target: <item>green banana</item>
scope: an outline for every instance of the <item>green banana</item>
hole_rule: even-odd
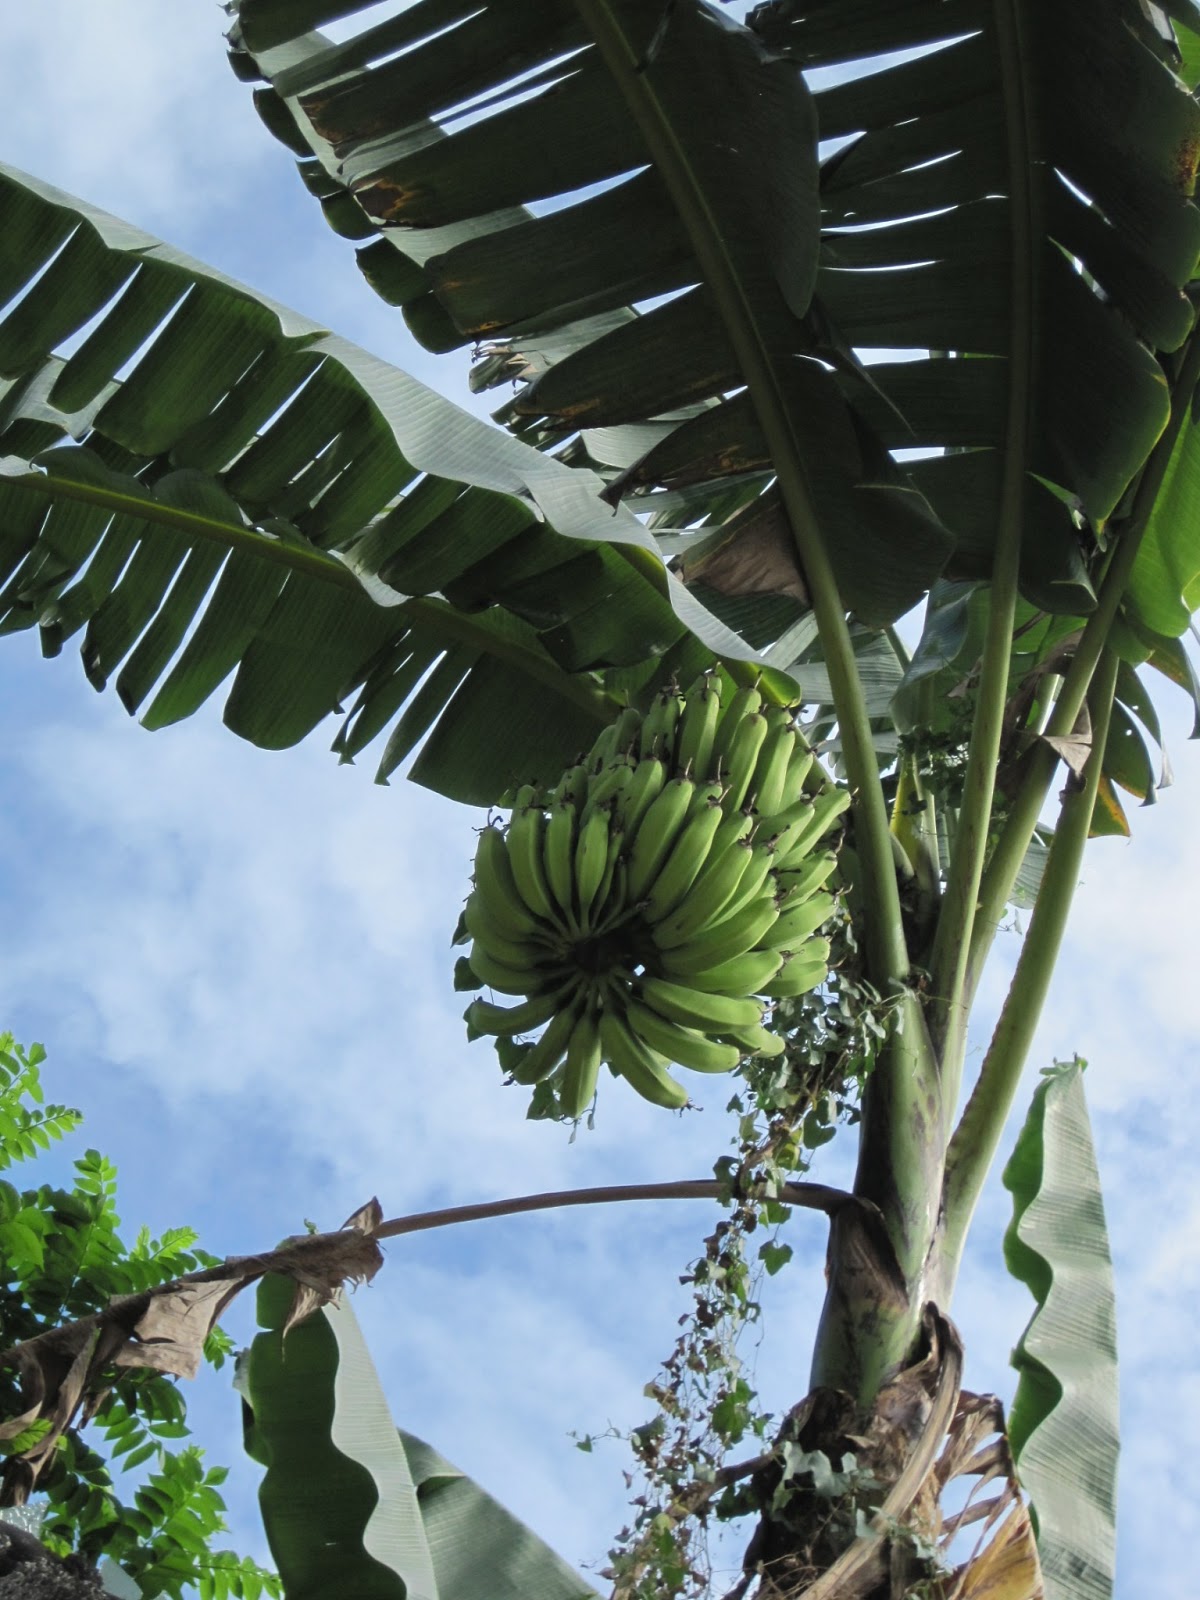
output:
[[[512,937],[504,926],[494,919],[491,906],[476,889],[467,900],[465,911],[467,927],[474,941],[486,948],[494,958],[516,969],[526,964],[539,962],[563,953],[561,938],[557,941],[549,924],[537,923],[533,937]]]
[[[603,1056],[618,1075],[624,1077],[643,1098],[669,1109],[679,1109],[688,1103],[688,1091],[667,1070],[667,1062],[634,1034],[623,1014],[613,1009],[605,1009],[601,1014],[599,1026]]]
[[[576,808],[567,801],[557,801],[553,806],[545,828],[543,851],[546,881],[550,894],[558,909],[558,920],[563,921],[573,934],[578,933],[578,924],[574,909],[574,855],[576,840]]]
[[[683,900],[703,867],[718,830],[725,819],[719,801],[719,786],[711,786],[717,790],[717,796],[699,791],[685,822],[645,897],[645,909],[648,920],[658,922],[670,914]]]
[[[686,944],[659,953],[658,962],[667,977],[691,980],[691,976],[730,960],[760,945],[778,918],[773,894],[764,894],[750,901],[737,912],[705,928]]]
[[[683,706],[680,696],[672,691],[664,690],[657,695],[642,722],[639,738],[639,753],[641,757],[658,756],[666,760],[670,759],[674,749],[676,730]]]
[[[731,812],[740,808],[746,803],[758,760],[769,729],[767,719],[758,712],[743,718],[730,744],[726,761],[721,769],[728,785],[728,791],[725,803],[726,810]]]
[[[752,871],[758,871],[758,855],[748,841],[737,841],[726,853],[718,869],[711,875],[696,884],[672,914],[654,926],[653,935],[656,945],[663,950],[682,948],[724,917],[743,879]]]
[[[763,948],[797,951],[806,939],[827,921],[836,906],[831,894],[818,893],[778,915],[773,925],[765,932],[760,941]]]
[[[550,961],[516,965],[502,961],[477,940],[472,945],[469,958],[471,967],[486,985],[501,993],[531,996],[540,995],[563,982],[570,972],[565,963]]]
[[[624,707],[613,722],[608,725],[597,738],[587,756],[585,762],[590,775],[598,775],[616,759],[629,751],[631,744],[638,736],[643,718],[633,707]]]
[[[796,742],[790,718],[786,718],[782,724],[771,729],[759,756],[750,790],[754,808],[761,818],[769,818],[779,810],[785,799],[785,785],[790,761]]]
[[[579,1010],[578,1006],[568,1005],[556,1012],[539,1038],[520,1062],[512,1070],[512,1075],[518,1083],[530,1085],[543,1080],[557,1068],[567,1049]]]
[[[593,779],[607,768],[616,756],[617,752],[616,735],[616,722],[607,725],[600,733],[587,753],[584,763],[588,772],[589,779]]]
[[[529,806],[542,806],[544,803],[542,791],[537,783],[529,783],[521,786],[516,792],[511,809],[517,811]]]
[[[689,774],[696,782],[704,782],[709,774],[713,749],[720,713],[720,697],[715,678],[707,673],[689,690],[679,726],[676,748],[676,764],[679,771]]]
[[[506,839],[511,871],[519,896],[532,915],[562,927],[562,918],[550,895],[544,871],[544,845],[545,817],[540,805],[531,805],[513,811]]]
[[[603,1055],[597,1017],[590,1009],[585,1009],[573,1026],[566,1049],[566,1060],[558,1087],[558,1099],[563,1115],[577,1121],[585,1112],[595,1096],[597,1081]]]
[[[785,803],[789,803],[798,798],[804,791],[804,785],[815,760],[812,752],[804,741],[803,737],[797,729],[795,743],[792,756],[789,762],[784,788]]]
[[[618,813],[627,839],[633,839],[647,810],[660,793],[666,781],[667,774],[665,764],[655,757],[647,757],[638,762],[631,780],[618,797]]]
[[[845,789],[830,787],[820,792],[806,808],[798,801],[795,818],[788,818],[776,842],[779,870],[786,870],[792,866],[797,866],[809,855],[816,844],[829,830],[837,819],[850,805],[850,793]],[[774,821],[784,822],[785,813]]]
[[[761,692],[754,686],[746,686],[737,690],[721,708],[712,754],[714,769],[728,771],[732,743],[743,720],[759,712],[762,704]]]
[[[703,1033],[664,1018],[652,1008],[631,997],[626,1012],[630,1028],[644,1043],[667,1059],[694,1070],[709,1073],[728,1072],[736,1066],[742,1053],[737,1046],[706,1037]]]
[[[773,877],[775,857],[770,849],[760,845],[754,851],[753,858],[734,891],[729,897],[721,912],[722,921],[735,915],[750,901],[767,892],[777,894],[777,889]]]
[[[604,878],[610,850],[610,811],[601,809],[594,812],[580,824],[575,852],[574,874],[580,929],[588,929],[591,911]]]
[[[747,837],[753,826],[752,820],[739,812],[722,822],[698,877],[676,909],[658,924],[655,931],[656,940],[664,949],[684,943],[720,916],[755,859],[755,852]]]
[[[625,893],[627,867],[622,854],[623,833],[614,818],[610,823],[608,855],[601,882],[594,899],[588,932],[594,936],[603,931],[626,910]]]
[[[730,1041],[733,1048],[738,1048],[741,1055],[776,1057],[783,1053],[786,1047],[786,1042],[782,1036],[760,1025],[727,1030],[722,1037]]]
[[[562,990],[557,990],[552,993],[535,997],[515,1006],[508,1007],[497,1005],[481,998],[473,1000],[464,1014],[464,1019],[475,1033],[511,1037],[529,1032],[547,1022],[558,1011]]]
[[[690,1028],[719,1033],[740,1027],[751,1027],[759,1024],[763,1010],[761,1003],[751,998],[716,995],[658,978],[647,977],[642,980],[640,988],[641,997],[646,1004],[668,1020]]]
[[[474,866],[475,893],[470,898],[485,905],[490,920],[511,938],[521,938],[545,930],[545,923],[525,907],[514,880],[506,840],[500,829],[489,826],[482,830],[478,842]]]
[[[644,898],[658,874],[665,859],[686,821],[695,786],[689,779],[678,777],[668,781],[645,812],[632,843],[629,855],[628,893],[631,900],[639,902]]]
[[[776,975],[761,988],[761,993],[772,999],[794,998],[819,987],[828,977],[829,940],[824,939],[811,939],[804,944],[799,952],[787,959]]]
[[[783,957],[780,952],[767,950],[752,950],[699,972],[687,974],[686,981],[691,987],[716,994],[743,996],[765,993],[765,989],[783,964]]]
[[[825,884],[836,868],[838,859],[836,854],[830,853],[810,856],[802,866],[796,869],[776,872],[780,893],[780,907],[781,913],[806,899]]]
[[[633,779],[634,763],[629,756],[618,756],[604,771],[590,781],[587,800],[580,817],[584,822],[599,809],[611,807]]]
[[[566,803],[581,806],[587,798],[589,778],[586,765],[582,762],[578,762],[566,770],[551,793],[548,803],[550,807],[560,803]]]
[[[615,723],[615,746],[617,753],[633,756],[639,739],[642,722],[642,714],[631,706],[623,708]]]
[[[587,1115],[603,1060],[654,1104],[677,1108],[687,1103],[687,1091],[667,1070],[672,1060],[696,1071],[729,1072],[746,1055],[778,1054],[783,1038],[763,1023],[763,999],[800,996],[825,981],[830,945],[816,933],[837,904],[825,887],[839,863],[832,849],[814,850],[850,802],[847,792],[831,785],[803,794],[814,761],[788,707],[764,707],[758,687],[735,688],[719,669],[702,675],[685,694],[662,691],[644,716],[626,706],[550,791],[529,783],[517,788],[507,830],[490,825],[479,834],[474,880],[456,936],[474,941],[460,964],[469,981],[521,999],[507,1007],[478,996],[464,1013],[470,1034],[494,1035],[503,1066],[524,1084],[553,1078],[558,1107],[570,1119]],[[573,947],[586,940],[582,966]]]

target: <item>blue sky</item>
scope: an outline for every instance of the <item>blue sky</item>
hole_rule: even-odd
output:
[[[192,1221],[218,1254],[262,1248],[310,1219],[331,1227],[374,1192],[389,1215],[538,1188],[707,1174],[729,1140],[718,1090],[704,1112],[676,1119],[610,1090],[591,1136],[525,1123],[519,1092],[504,1090],[487,1044],[465,1045],[447,941],[466,887],[477,815],[406,784],[374,787],[369,764],[339,769],[320,732],[297,751],[265,755],[224,732],[217,708],[152,738],[85,683],[74,651],[44,663],[31,636],[2,642],[6,692],[0,705],[0,1025],[48,1046],[47,1088],[86,1112],[86,1137],[118,1162],[128,1231]],[[1193,1332],[1200,1303],[1200,1208],[1194,1151],[1200,1131],[1199,1016],[1191,932],[1200,880],[1200,760],[1181,706],[1169,706],[1176,786],[1134,819],[1135,839],[1092,846],[1070,939],[1030,1067],[1084,1054],[1117,1264],[1123,1366],[1122,1595],[1191,1596],[1200,1486],[1191,1440],[1200,1425],[1200,1367]],[[686,1294],[677,1282],[712,1215],[681,1204],[518,1218],[393,1243],[385,1272],[356,1299],[397,1418],[476,1475],[574,1561],[598,1563],[625,1514],[620,1444],[582,1456],[567,1435],[644,1421],[642,1387],[670,1346]],[[464,399],[463,360],[426,357],[360,281],[348,246],[330,233],[224,62],[221,9],[202,0],[43,0],[0,26],[5,159],[107,207]],[[999,1262],[1008,1201],[994,1184],[982,1207],[954,1313],[967,1339],[969,1386],[1011,1393],[1007,1356],[1030,1308]],[[769,1400],[782,1410],[805,1391],[808,1342],[820,1301],[822,1237],[812,1217],[788,1225],[802,1260],[770,1285],[758,1368]],[[238,1408],[221,1378],[195,1385],[192,1416],[214,1458],[235,1463],[229,1494],[241,1543],[254,1542],[253,1469],[238,1464]],[[994,1011],[1018,942],[1002,939],[980,1017]],[[838,1182],[853,1155],[841,1140],[816,1175]],[[247,1338],[247,1309],[229,1325]]]

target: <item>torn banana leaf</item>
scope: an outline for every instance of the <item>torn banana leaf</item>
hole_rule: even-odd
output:
[[[592,1600],[596,1592],[534,1533],[428,1445],[395,1426],[361,1330],[349,1305],[327,1308],[283,1336],[291,1286],[269,1277],[259,1290],[260,1332],[244,1361],[237,1380],[245,1401],[245,1443],[249,1455],[267,1468],[259,1493],[267,1539],[290,1600],[322,1600],[335,1594],[361,1600]]]
[[[1119,1442],[1115,1298],[1112,1266],[1098,1171],[1083,1090],[1083,1063],[1077,1058],[1046,1071],[1002,1180],[1013,1196],[1013,1218],[1005,1238],[1005,1257],[1011,1273],[1028,1286],[1038,1305],[1011,1358],[1020,1378],[1009,1418],[1008,1436],[1022,1483],[1031,1500],[1047,1600],[1112,1600],[1115,1566],[1116,1489]]]

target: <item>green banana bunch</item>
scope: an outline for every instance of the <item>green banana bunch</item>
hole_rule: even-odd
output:
[[[830,946],[819,933],[837,907],[826,887],[838,860],[828,841],[850,799],[847,792],[813,778],[813,757],[795,723],[794,710],[766,704],[758,687],[738,688],[720,670],[704,674],[684,695],[672,688],[658,695],[644,714],[627,707],[550,789],[529,784],[516,792],[507,826],[489,825],[480,832],[472,887],[456,937],[472,941],[457,987],[488,987],[516,1004],[475,997],[465,1013],[469,1036],[492,1035],[516,1082],[551,1085],[559,1115],[576,1121],[589,1111],[603,1064],[655,1104],[678,1109],[687,1103],[687,1089],[668,1071],[672,1063],[697,1072],[728,1073],[749,1056],[780,1053],[785,1041],[770,1028],[770,1001],[801,994],[825,982]]]

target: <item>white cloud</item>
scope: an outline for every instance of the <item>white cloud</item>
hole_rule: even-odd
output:
[[[243,184],[271,163],[271,143],[262,133],[247,90],[223,64],[225,20],[218,4],[189,0],[165,7],[156,0],[41,0],[37,7],[15,8],[5,16],[0,81],[5,107],[6,159],[112,209],[135,215],[148,226],[210,223],[229,203],[229,173],[234,170]]]

